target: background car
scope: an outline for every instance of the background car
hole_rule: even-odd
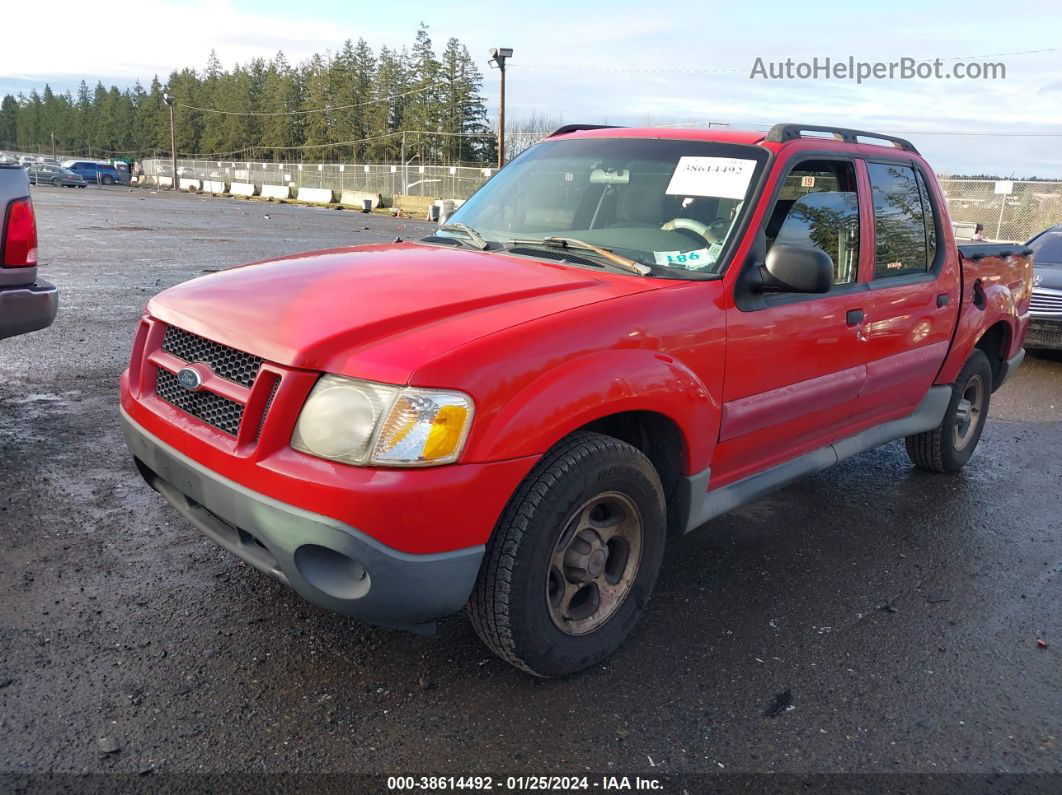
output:
[[[63,162],[62,166],[81,176],[87,182],[108,185],[123,183],[127,181],[127,177],[123,178],[122,173],[112,165],[95,161],[81,160],[68,160]]]
[[[1031,320],[1024,347],[1031,349],[1041,349],[1062,350],[1062,223],[1042,231],[1026,244],[1033,252],[1034,284],[1030,308]]]
[[[84,188],[87,184],[84,178],[72,171],[57,165],[52,165],[44,163],[37,163],[25,167],[31,184],[49,184],[59,187],[79,187]]]

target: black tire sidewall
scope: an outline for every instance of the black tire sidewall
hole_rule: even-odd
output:
[[[633,449],[610,447],[605,453],[587,462],[579,477],[559,481],[535,507],[529,525],[532,530],[521,539],[513,570],[509,602],[510,624],[515,651],[539,675],[556,676],[589,667],[612,653],[632,631],[650,596],[662,559],[666,529],[666,512],[660,481],[648,461]],[[574,512],[590,498],[607,491],[617,491],[631,499],[641,515],[643,534],[639,571],[629,593],[613,615],[600,627],[586,635],[574,636],[562,632],[553,622],[546,604],[546,579],[555,545]]]
[[[988,414],[993,383],[992,370],[986,355],[978,349],[970,356],[955,382],[952,397],[942,423],[941,442],[941,457],[946,471],[958,471],[969,461],[978,445]],[[981,377],[985,395],[975,434],[962,450],[955,449],[952,429],[955,421],[959,403],[970,381],[976,374]]]

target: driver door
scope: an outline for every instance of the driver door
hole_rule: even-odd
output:
[[[842,435],[852,423],[855,403],[866,377],[866,351],[861,328],[869,289],[859,278],[861,260],[869,250],[865,203],[860,198],[855,163],[848,158],[815,158],[796,161],[782,182],[763,229],[767,248],[779,242],[823,249],[834,262],[834,284],[826,294],[741,293],[741,278],[727,312],[727,345],[720,438],[713,463],[711,483],[713,489],[821,447]]]

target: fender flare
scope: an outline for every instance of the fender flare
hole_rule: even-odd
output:
[[[1009,333],[1010,347],[1012,350],[1017,331],[1016,304],[1011,290],[1004,285],[996,283],[983,288],[983,306],[978,306],[974,301],[974,287],[970,286],[959,320],[951,348],[934,383],[938,385],[951,384],[958,376],[959,372],[984,334],[1000,322],[1006,323]],[[1008,358],[1014,351],[1000,351],[1003,358]]]
[[[542,454],[565,436],[593,421],[621,412],[644,411],[663,415],[675,423],[685,440],[685,473],[700,471],[708,466],[717,439],[721,412],[720,402],[691,370],[671,356],[647,349],[621,349],[596,352],[574,358],[546,371],[529,383],[492,415],[478,417],[485,424],[474,430],[465,459],[472,462],[499,460]]]

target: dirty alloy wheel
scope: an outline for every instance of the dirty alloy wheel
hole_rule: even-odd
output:
[[[112,185],[114,181],[113,178],[107,175],[104,175],[101,180],[103,185]]]
[[[968,359],[952,387],[952,397],[941,423],[936,429],[907,437],[906,446],[909,458],[917,467],[942,473],[958,471],[968,462],[977,446],[988,414],[993,380],[992,370],[987,357],[983,351],[976,349]]]
[[[467,611],[480,638],[499,656],[519,668],[539,676],[561,676],[592,666],[612,653],[629,634],[646,606],[662,558],[665,530],[665,503],[659,477],[649,460],[636,448],[619,440],[594,433],[578,433],[568,437],[546,454],[512,497],[491,539]]]
[[[637,574],[641,556],[643,528],[640,512],[628,497],[618,492],[604,492],[594,496],[576,510],[556,543],[546,580],[546,598],[551,617],[556,627],[568,635],[582,635],[593,631],[605,623],[628,596]]]

